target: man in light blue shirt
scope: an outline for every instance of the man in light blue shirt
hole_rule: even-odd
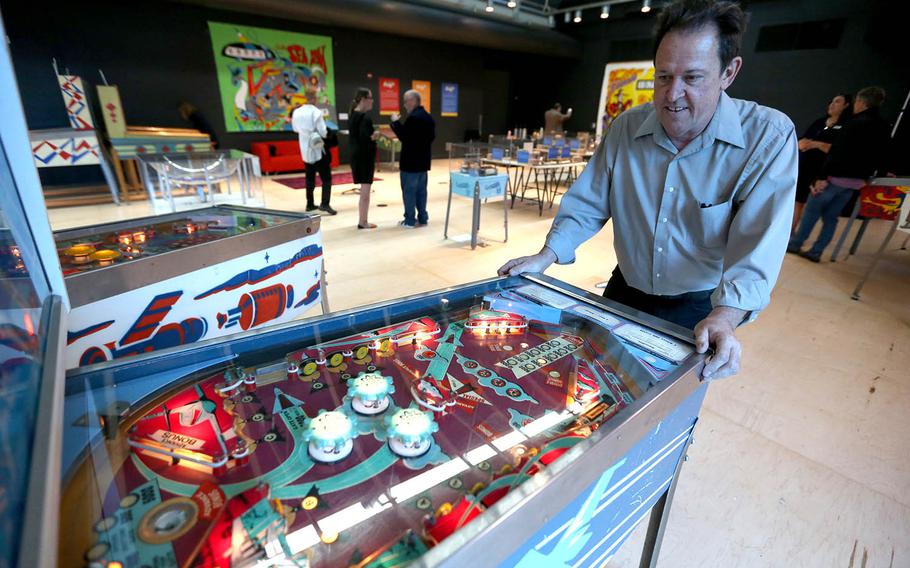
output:
[[[501,275],[544,271],[551,263],[573,263],[575,249],[612,219],[618,265],[604,295],[629,306],[693,329],[698,351],[704,353],[710,345],[715,351],[703,370],[704,378],[721,378],[738,373],[742,348],[735,336],[736,327],[767,306],[782,263],[790,231],[797,173],[797,140],[792,122],[778,111],[727,96],[724,91],[732,83],[743,64],[739,52],[746,19],[739,6],[729,1],[681,0],[670,5],[659,15],[656,35],[654,103],[630,109],[616,119],[588,166],[564,197],[544,246],[538,254],[511,260],[498,270]]]

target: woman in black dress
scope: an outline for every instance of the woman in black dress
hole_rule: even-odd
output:
[[[351,167],[354,183],[360,184],[359,214],[358,229],[375,229],[376,225],[368,222],[368,213],[372,182],[375,170],[376,140],[379,136],[379,132],[374,129],[373,122],[367,113],[373,108],[373,98],[370,90],[365,88],[358,88],[352,103],[349,121],[349,125],[351,148]]]
[[[791,232],[796,230],[805,204],[808,198],[811,186],[816,180],[816,176],[824,163],[832,143],[840,133],[844,124],[852,115],[852,94],[839,94],[834,96],[828,106],[826,116],[819,119],[812,123],[798,142],[799,156],[799,164],[796,197],[796,204]]]

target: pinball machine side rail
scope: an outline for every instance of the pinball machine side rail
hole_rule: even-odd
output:
[[[27,503],[22,520],[18,566],[56,566],[57,546],[41,546],[41,543],[56,543],[58,539],[61,483],[61,458],[63,439],[59,434],[63,429],[64,397],[64,367],[63,350],[65,329],[62,298],[52,294],[45,299],[40,325],[45,342],[40,352],[44,355],[34,433],[27,493]]]

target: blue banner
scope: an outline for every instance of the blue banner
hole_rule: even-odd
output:
[[[452,83],[442,83],[441,108],[441,116],[446,117],[458,117],[458,84]]]

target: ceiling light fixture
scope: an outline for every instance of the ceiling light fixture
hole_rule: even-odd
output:
[[[487,0],[487,4],[485,8],[486,12],[490,13],[494,12],[493,0]]]
[[[552,15],[550,15],[548,19],[550,28],[551,27],[555,27],[556,23],[555,21],[555,17]]]
[[[643,0],[641,10],[642,13],[646,13],[650,12],[651,8],[651,0]]]
[[[513,9],[517,6],[517,2],[514,0],[509,0],[507,3],[507,7]]]
[[[605,19],[609,18],[610,12],[610,5],[604,5],[602,8],[602,13],[601,11],[600,17],[601,19]]]
[[[564,21],[565,23],[569,23],[571,18],[571,13],[567,11],[564,15]]]
[[[574,20],[572,20],[576,23],[580,23],[582,21],[581,10],[576,10],[575,13]]]

